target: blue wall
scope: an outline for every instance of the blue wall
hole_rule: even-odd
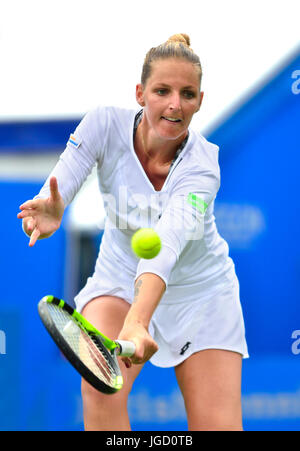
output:
[[[221,234],[228,240],[241,285],[241,297],[245,318],[247,337],[251,358],[244,363],[243,384],[245,428],[274,430],[279,429],[300,430],[300,355],[292,352],[293,332],[300,329],[300,297],[299,293],[300,267],[299,209],[298,205],[300,154],[300,90],[295,88],[295,71],[300,70],[300,54],[298,50],[271,81],[264,85],[234,112],[231,117],[209,134],[208,138],[220,146],[220,163],[222,171],[222,183],[216,206],[216,216]]]
[[[291,75],[296,68],[300,68],[299,54],[283,71],[255,95],[222,126],[208,137],[220,145],[220,162],[222,170],[222,184],[217,203],[216,216],[218,221],[218,208],[220,208],[220,231],[230,243],[231,254],[236,262],[237,270],[241,283],[241,290],[247,326],[247,333],[250,351],[256,354],[277,354],[290,355],[290,341],[292,330],[299,329],[300,323],[299,293],[298,289],[300,274],[300,261],[299,257],[300,241],[297,224],[299,219],[298,198],[299,189],[300,141],[299,127],[300,121],[300,95],[293,94]],[[232,224],[228,224],[223,216],[222,207],[223,202],[228,208],[229,218],[233,207]],[[244,213],[245,217],[241,220],[238,216]]]
[[[37,246],[29,248],[28,239],[22,231],[21,222],[17,217],[19,210],[19,205],[26,200],[32,198],[40,188],[40,184],[34,183],[3,182],[3,180],[0,184],[0,198],[3,203],[0,228],[1,239],[0,243],[1,267],[0,322],[0,330],[4,331],[6,338],[6,353],[0,355],[0,430],[14,429],[19,430],[33,428],[47,427],[47,405],[45,401],[49,395],[48,379],[56,379],[55,374],[51,374],[51,368],[54,362],[59,359],[58,352],[44,332],[37,313],[37,304],[41,297],[48,293],[57,293],[62,295],[65,267],[65,235],[63,227],[49,240],[39,241]]]

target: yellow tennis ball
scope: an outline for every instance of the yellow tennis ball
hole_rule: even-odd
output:
[[[137,231],[133,236],[131,241],[131,245],[134,252],[139,258],[151,259],[157,256],[161,249],[161,241],[159,236],[154,229],[150,228],[142,228]]]

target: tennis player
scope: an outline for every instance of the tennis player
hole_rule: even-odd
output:
[[[242,430],[241,387],[242,358],[248,357],[243,316],[239,296],[239,285],[227,243],[218,234],[213,213],[215,200],[220,184],[217,146],[209,142],[198,132],[190,128],[190,121],[200,108],[203,97],[201,86],[202,71],[199,58],[190,47],[189,36],[181,33],[149,51],[145,58],[140,82],[136,87],[137,110],[101,106],[88,113],[71,136],[61,157],[37,197],[24,203],[18,216],[23,219],[23,229],[30,237],[29,245],[33,246],[38,239],[49,237],[59,228],[65,208],[69,205],[96,163],[100,189],[104,200],[107,216],[104,233],[94,273],[75,299],[77,309],[100,330],[109,337],[130,340],[137,346],[133,358],[123,358],[121,365],[125,381],[123,390],[112,396],[101,394],[83,380],[82,390],[85,430],[130,430],[127,401],[132,385],[147,360],[160,367],[174,367],[186,407],[189,430]],[[158,256],[150,260],[138,259],[131,250],[131,236],[140,227],[154,227],[164,244]]]

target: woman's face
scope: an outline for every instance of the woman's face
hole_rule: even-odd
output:
[[[148,127],[154,131],[157,138],[171,140],[175,140],[185,136],[189,125],[193,116],[199,109],[203,98],[203,94],[200,90],[199,70],[193,64],[182,59],[169,58],[156,61],[152,64],[152,72],[145,85],[139,84],[136,89],[136,98],[139,104],[144,107],[145,120]]]

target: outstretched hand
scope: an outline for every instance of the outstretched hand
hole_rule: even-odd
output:
[[[50,197],[43,199],[38,199],[28,200],[19,207],[21,211],[17,216],[19,219],[23,219],[23,227],[26,234],[30,236],[29,247],[33,247],[37,240],[50,237],[60,226],[64,211],[64,202],[59,192],[57,180],[55,177],[51,177],[50,182]]]

